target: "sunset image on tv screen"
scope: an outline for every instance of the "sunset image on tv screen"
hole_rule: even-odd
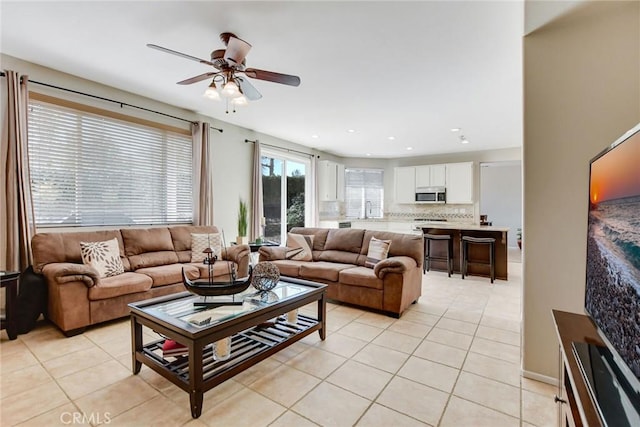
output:
[[[589,195],[589,216],[587,246],[586,309],[636,376],[640,379],[640,131],[592,162]]]

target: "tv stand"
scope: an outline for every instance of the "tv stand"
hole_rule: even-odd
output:
[[[559,403],[560,426],[580,427],[585,426],[593,427],[604,426],[590,397],[588,389],[575,357],[572,351],[572,342],[582,342],[604,346],[604,343],[598,334],[595,326],[589,317],[585,315],[555,310],[552,311],[559,342],[560,356],[560,372],[559,391],[555,398],[555,402]]]

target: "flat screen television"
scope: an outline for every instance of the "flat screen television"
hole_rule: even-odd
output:
[[[585,303],[585,310],[594,322],[607,347],[600,347],[583,343],[574,343],[574,351],[594,402],[605,425],[616,426],[640,426],[640,123],[591,160],[590,167]]]

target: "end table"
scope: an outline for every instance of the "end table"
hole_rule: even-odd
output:
[[[15,314],[15,305],[17,301],[19,272],[14,272],[0,271],[0,287],[6,289],[5,310],[3,318],[0,318],[0,329],[7,329],[7,334],[10,340],[14,340],[17,336]]]

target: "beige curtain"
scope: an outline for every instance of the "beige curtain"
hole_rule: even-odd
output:
[[[6,110],[3,119],[0,154],[2,163],[3,181],[0,211],[1,218],[0,231],[0,244],[1,262],[0,269],[6,271],[22,271],[32,264],[31,239],[35,231],[33,207],[31,194],[28,151],[27,117],[28,113],[28,92],[27,88],[28,76],[20,76],[17,72],[5,70],[5,97],[2,101],[5,105]]]
[[[210,124],[205,122],[192,123],[193,154],[194,162],[193,172],[194,178],[194,213],[193,224],[210,226],[214,225],[213,206],[213,181],[212,154],[210,138]]]
[[[253,174],[252,207],[252,216],[251,220],[252,224],[251,231],[251,241],[255,241],[256,238],[263,236],[264,232],[264,219],[263,196],[262,184],[261,149],[259,140],[256,140],[254,145],[253,166]]]

